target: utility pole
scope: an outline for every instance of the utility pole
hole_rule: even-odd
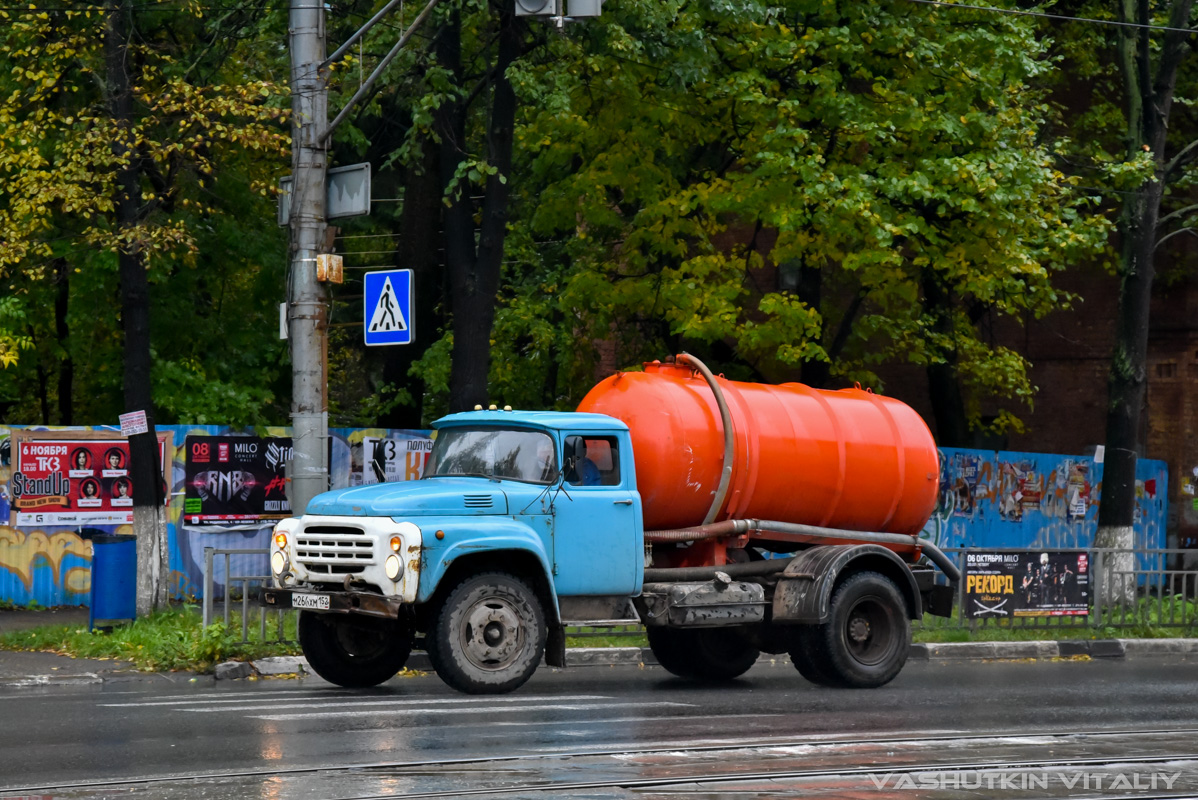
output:
[[[327,249],[327,219],[328,143],[334,130],[345,120],[419,28],[425,23],[441,0],[430,0],[332,122],[328,121],[328,88],[324,71],[349,51],[350,47],[403,1],[391,0],[327,59],[324,0],[290,0],[289,30],[292,107],[292,175],[289,220],[291,239],[287,318],[293,380],[291,413],[293,437],[293,456],[289,472],[291,513],[303,514],[309,501],[328,488],[327,343],[329,305],[325,290],[317,278],[317,256]],[[602,0],[571,0],[576,3],[592,4],[596,15]]]
[[[327,114],[328,87],[321,70],[325,55],[325,16],[323,0],[290,0],[289,33],[291,69],[292,125],[292,192],[290,212],[291,258],[288,286],[288,330],[293,378],[291,414],[293,435],[293,458],[290,470],[292,514],[303,514],[309,500],[328,488],[327,344],[328,302],[324,287],[316,280],[316,255],[326,248]]]

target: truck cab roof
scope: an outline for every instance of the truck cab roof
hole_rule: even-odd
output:
[[[460,426],[495,426],[532,427],[555,431],[619,432],[628,431],[627,425],[618,419],[602,414],[578,412],[483,410],[450,414],[437,420],[432,424],[435,429]]]

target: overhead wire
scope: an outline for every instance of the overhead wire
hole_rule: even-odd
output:
[[[1022,16],[1028,16],[1063,21],[1080,22],[1113,26],[1192,34],[1197,30],[1192,28],[1183,28],[1085,17],[1078,17],[1040,12],[1020,10],[953,2],[945,0],[907,0],[910,2],[942,7],[973,10]]]

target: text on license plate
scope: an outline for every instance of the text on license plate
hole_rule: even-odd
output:
[[[314,609],[327,610],[330,608],[329,597],[325,595],[294,593],[292,596],[292,607],[300,609]]]

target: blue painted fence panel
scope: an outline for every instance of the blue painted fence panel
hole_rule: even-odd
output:
[[[921,535],[942,547],[1011,548],[1040,549],[1090,547],[1096,531],[1104,465],[1087,456],[949,448],[940,448],[940,487],[937,507]],[[1136,548],[1165,548],[1166,540],[1168,469],[1164,461],[1143,459],[1137,461],[1135,528]]]
[[[13,465],[0,458],[0,601],[20,605],[39,604],[44,606],[87,605],[90,599],[92,546],[91,537],[98,533],[132,532],[129,525],[10,527],[9,482]],[[176,598],[201,599],[203,588],[204,548],[268,548],[273,521],[245,530],[226,530],[180,525],[184,495],[186,436],[234,435],[240,432],[226,426],[204,425],[157,425],[158,432],[172,431],[174,451],[171,461],[171,501],[168,508],[171,591]],[[334,488],[346,486],[362,471],[362,445],[364,438],[428,439],[430,430],[368,429],[331,429],[330,474]],[[112,426],[0,426],[0,443],[7,444],[13,430],[97,431],[120,432]],[[234,574],[267,574],[266,556],[233,556],[229,567]],[[388,479],[414,479],[421,475],[426,449],[403,455],[398,472]],[[217,597],[225,595],[224,558],[214,567]],[[289,428],[275,427],[265,429],[265,436],[290,437]]]

